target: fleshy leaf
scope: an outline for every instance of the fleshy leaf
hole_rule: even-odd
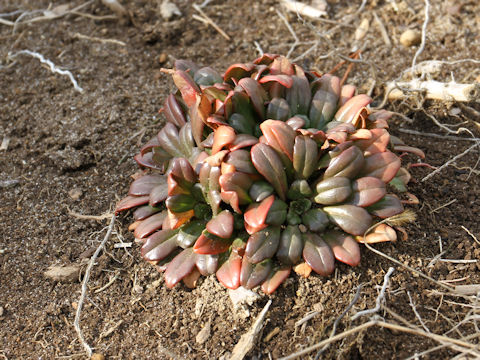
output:
[[[147,238],[144,244],[141,249],[141,255],[148,261],[159,261],[163,259],[168,256],[171,252],[177,248],[177,244],[176,237],[177,239],[178,230],[162,230],[156,232]]]
[[[219,238],[204,232],[198,238],[193,248],[195,253],[199,254],[210,255],[214,255],[222,253],[228,250],[231,244],[231,240]]]
[[[337,177],[346,177],[351,179],[355,177],[360,171],[365,171],[364,166],[365,162],[364,158],[360,149],[355,146],[351,146],[332,159],[331,160],[324,174],[324,178]]]
[[[286,218],[288,206],[286,203],[281,200],[277,199],[275,199],[268,212],[265,222],[270,225],[274,225],[279,226],[283,224]]]
[[[270,226],[257,232],[250,236],[247,242],[245,253],[245,255],[249,261],[255,264],[272,257],[276,252],[278,248],[280,239],[280,227]]]
[[[189,221],[195,214],[193,209],[184,212],[174,213],[169,210],[167,210],[167,218],[165,219],[168,224],[168,228],[172,229],[176,229],[180,227]],[[163,227],[164,229],[166,225],[164,221]]]
[[[138,207],[134,212],[132,217],[136,220],[143,220],[152,215],[162,210],[159,208],[153,207],[149,205],[145,205],[145,206]]]
[[[375,243],[392,241],[393,242],[397,240],[397,235],[395,230],[391,227],[385,224],[378,224],[374,229],[374,230],[364,237],[362,236],[357,236],[356,241],[360,243],[366,243],[370,244]]]
[[[176,86],[180,91],[185,104],[189,107],[195,106],[197,94],[201,92],[198,86],[187,72],[180,70],[176,70],[172,77],[174,82]]]
[[[240,278],[242,263],[242,257],[233,249],[227,261],[222,264],[216,273],[217,279],[226,287],[230,289],[237,289],[240,285]]]
[[[261,287],[262,291],[267,295],[271,294],[287,279],[290,274],[291,270],[291,266],[282,266],[284,267],[276,268],[272,269],[267,279],[263,283]]]
[[[235,136],[235,132],[232,127],[228,126],[220,126],[215,130],[214,135],[214,140],[212,148],[212,155],[216,154],[217,153],[225,146],[232,143],[235,139],[236,135]]]
[[[305,244],[303,250],[303,257],[307,264],[317,273],[323,276],[328,276],[333,272],[335,264],[335,260],[334,255],[331,249],[328,245],[319,235],[312,233],[306,233],[302,235]]]
[[[249,76],[251,72],[255,69],[255,64],[251,63],[246,63],[248,64],[234,64],[229,67],[225,72],[224,77],[224,81],[228,83],[231,79],[235,79],[237,81],[242,78]]]
[[[336,259],[351,266],[357,266],[360,262],[360,249],[356,241],[350,236],[338,231],[332,230],[325,233],[323,238],[331,248]]]
[[[398,197],[392,194],[388,194],[382,199],[366,209],[372,214],[381,218],[387,218],[400,213],[404,211],[403,205]]]
[[[166,99],[164,104],[163,113],[166,117],[167,121],[175,125],[179,128],[186,124],[185,116],[183,110],[181,106],[178,102],[174,94],[170,94]]]
[[[308,179],[312,173],[316,170],[317,166],[318,146],[316,142],[309,137],[300,135],[295,137],[294,145],[293,150],[293,165],[295,172],[296,177],[300,179]]]
[[[338,77],[326,74],[313,83],[316,87],[320,85],[314,94],[312,100],[309,113],[309,117],[311,121],[311,127],[318,129],[323,129],[327,123],[331,121],[336,110],[338,101],[340,94],[340,80]]]
[[[161,212],[153,215],[141,221],[139,225],[135,229],[134,234],[135,238],[144,238],[151,234],[162,227],[163,222],[168,214],[165,210]]]
[[[341,205],[337,206],[324,207],[323,209],[329,216],[330,220],[339,227],[346,232],[353,235],[363,235],[368,229],[372,223],[372,219],[368,212],[363,208],[352,205]]]
[[[177,194],[179,195],[174,195],[167,198],[165,202],[166,206],[171,212],[176,213],[180,213],[188,211],[193,209],[196,203],[195,199],[192,196],[184,194]]]
[[[287,195],[288,199],[293,200],[310,197],[313,193],[307,181],[305,180],[295,180],[290,187],[290,188],[287,193]]]
[[[286,90],[286,99],[289,104],[292,114],[300,114],[307,115],[311,99],[311,94],[309,82],[305,76],[301,76],[293,75],[292,77],[293,83],[291,87]]]
[[[266,140],[266,144],[270,146],[276,150],[280,153],[285,153],[292,162],[293,160],[294,143],[296,134],[294,130],[288,125],[285,122],[277,120],[265,120],[260,126],[263,134]]]
[[[167,266],[164,277],[165,279],[165,283],[168,288],[172,288],[180,281],[189,274],[191,273],[195,266],[196,258],[196,254],[194,253],[192,248],[185,249],[172,260]]]
[[[407,153],[411,153],[416,155],[422,159],[426,158],[425,157],[425,154],[421,149],[414,147],[403,145],[398,145],[394,146],[394,151],[399,152]]]
[[[217,271],[218,267],[219,257],[218,255],[205,255],[197,254],[196,261],[196,266],[199,271],[203,276],[207,276],[213,274]]]
[[[287,187],[287,177],[282,163],[276,152],[270,146],[260,143],[254,146],[251,150],[251,156],[253,164],[259,173],[263,175],[268,182],[274,187],[279,197],[284,201],[286,197]]]
[[[149,202],[150,206],[156,206],[158,205],[166,199],[168,195],[168,185],[166,184],[162,184],[153,188],[150,194],[149,198]]]
[[[252,199],[256,202],[260,202],[262,201],[269,196],[274,192],[274,188],[268,183],[264,181],[259,181],[254,183],[253,183],[249,191],[249,194]]]
[[[223,239],[227,239],[231,237],[233,232],[234,224],[234,219],[232,214],[229,210],[225,210],[221,212],[207,223],[206,228],[208,232]]]
[[[138,206],[147,204],[149,200],[149,196],[131,196],[129,195],[118,202],[115,209],[115,213],[117,214],[122,211]]]
[[[157,136],[162,148],[169,153],[172,157],[182,157],[186,156],[182,153],[178,130],[172,123],[167,123],[158,134]]]
[[[177,243],[180,247],[184,248],[191,247],[197,239],[202,233],[205,228],[205,222],[200,220],[194,220],[182,226],[179,230],[177,237]]]
[[[251,204],[245,212],[244,217],[245,222],[247,231],[250,235],[266,227],[266,219],[269,211],[271,207],[275,200],[274,194],[270,196],[264,199],[259,203],[255,203]]]
[[[241,150],[236,150],[229,153],[224,160],[224,163],[229,164],[234,166],[235,170],[243,173],[250,174],[258,174],[251,160],[250,152],[246,150],[240,149]]]
[[[247,204],[251,202],[248,192],[252,183],[251,178],[246,174],[238,172],[230,173],[223,174],[219,177],[219,181],[221,188],[221,197],[223,201],[231,205],[236,212],[241,213],[239,205],[243,204]]]
[[[206,86],[210,86],[215,84],[218,83],[222,83],[223,79],[218,72],[213,69],[209,67],[203,67],[195,72],[193,79],[198,85]]]
[[[338,105],[341,107],[342,106],[355,95],[356,87],[352,85],[348,84],[344,85],[343,85],[341,89],[340,97]]]
[[[221,174],[219,167],[212,167],[206,163],[203,163],[200,169],[199,180],[202,185],[205,192],[205,197],[211,208],[214,216],[218,213],[221,200],[219,179]]]
[[[238,85],[242,87],[246,92],[249,96],[255,110],[262,121],[265,117],[265,107],[264,103],[267,101],[268,97],[264,89],[258,82],[251,78],[243,78],[239,80]]]
[[[368,156],[386,151],[388,145],[390,141],[390,135],[386,129],[372,129],[368,131],[373,135],[370,139],[360,140],[355,141],[355,145],[359,148],[364,152],[364,156]]]
[[[316,232],[322,232],[327,227],[330,222],[327,216],[324,211],[319,208],[314,208],[316,209],[311,209],[302,215],[302,221],[311,231]]]
[[[352,123],[355,125],[360,112],[363,111],[361,110],[373,101],[369,96],[364,94],[360,94],[353,97],[346,102],[336,113],[334,117],[336,121],[347,123]]]
[[[401,167],[394,178],[389,182],[389,186],[390,185],[400,192],[404,192],[408,191],[406,186],[410,180],[411,179],[411,175],[410,174],[405,168]]]
[[[284,121],[288,120],[290,116],[290,108],[288,102],[284,98],[274,97],[269,103],[267,107],[267,118],[270,119]]]
[[[350,196],[352,192],[352,188],[350,179],[345,177],[337,176],[336,177],[328,178],[319,182],[316,186],[316,194],[314,200],[318,203],[324,205],[331,205],[338,204],[343,202]]]
[[[128,195],[139,196],[149,195],[153,188],[159,185],[166,185],[166,177],[162,175],[145,175],[132,182],[129,191]]]
[[[353,205],[363,207],[369,206],[377,202],[381,199],[386,195],[386,190],[385,183],[379,179],[375,177],[363,177],[355,180],[352,184],[353,194],[351,198],[348,202]]]
[[[293,81],[291,76],[289,76],[282,74],[278,74],[276,75],[266,75],[262,77],[259,81],[259,83],[264,84],[270,82],[276,82],[287,88],[289,88],[293,85]]]
[[[399,170],[401,165],[401,161],[396,155],[389,151],[379,153],[369,156],[365,158],[365,164],[360,173],[361,176],[371,176],[376,177],[380,179],[385,183],[390,182],[396,175]]]
[[[270,259],[263,260],[262,262],[255,264],[249,262],[245,256],[242,262],[242,266],[240,276],[240,285],[247,289],[252,289],[257,286],[267,279],[272,269],[272,260]]]
[[[192,134],[198,147],[203,148],[202,143],[205,124],[207,123],[207,119],[210,115],[212,111],[212,103],[205,94],[201,94],[197,96],[194,106],[189,107],[190,111],[189,113],[190,117],[191,127]]]
[[[299,228],[296,226],[288,225],[281,235],[278,249],[276,253],[276,257],[284,264],[291,265],[298,263],[302,255],[304,244]]]

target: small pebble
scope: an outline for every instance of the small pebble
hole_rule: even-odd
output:
[[[91,360],[105,360],[105,356],[102,354],[97,353],[93,353],[91,357]]]
[[[79,188],[74,188],[69,191],[68,194],[70,197],[72,199],[76,201],[77,200],[79,200],[83,193],[82,190],[78,189]]]
[[[421,33],[416,30],[408,29],[400,36],[400,42],[403,46],[408,47],[419,45],[421,42]]]
[[[196,342],[201,345],[202,344],[203,344],[210,338],[211,330],[211,321],[209,320],[205,325],[198,333],[196,337]]]
[[[2,317],[4,313],[4,308],[0,306],[0,317]]]
[[[166,53],[161,53],[158,58],[158,63],[162,65],[163,64],[167,61],[168,57]]]
[[[78,277],[80,269],[80,266],[76,265],[71,265],[69,266],[52,266],[47,269],[44,273],[46,277],[56,281],[65,282],[71,282],[78,281]]]

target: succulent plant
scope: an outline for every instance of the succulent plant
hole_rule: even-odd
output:
[[[387,119],[392,115],[386,111],[371,112],[368,106],[373,99],[364,94],[354,95],[356,87],[341,84],[341,79],[332,75],[306,71],[282,56],[266,54],[250,63],[232,65],[221,75],[210,67],[201,68],[189,61],[176,61],[174,70],[169,70],[178,91],[167,96],[162,110],[167,122],[157,135],[142,147],[135,159],[146,171],[131,184],[128,196],[118,203],[116,212],[134,208],[132,229],[136,240],[142,243],[141,255],[165,273],[166,286],[172,287],[183,279],[187,285],[193,286],[201,275],[216,274],[219,281],[228,288],[261,286],[264,292],[271,293],[288,277],[292,267],[300,264],[324,276],[333,273],[336,260],[355,266],[360,262],[359,242],[395,241],[396,233],[393,228],[383,223],[365,236],[367,232],[375,223],[404,211],[402,201],[388,190],[405,191],[410,176],[395,152],[411,152],[423,156],[419,149],[409,147],[388,133]]]

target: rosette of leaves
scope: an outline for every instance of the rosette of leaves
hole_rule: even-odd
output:
[[[423,158],[423,153],[418,149],[406,146],[397,138],[390,136],[387,123],[390,113],[385,111],[371,112],[368,107],[372,99],[366,95],[355,95],[355,87],[343,84],[337,76],[306,71],[281,56],[267,54],[251,63],[231,65],[222,76],[210,67],[200,68],[189,61],[177,61],[174,70],[164,70],[171,74],[178,90],[166,98],[162,111],[167,121],[159,133],[143,147],[135,159],[146,172],[131,183],[128,196],[118,203],[116,212],[132,208],[135,221],[131,226],[136,240],[142,243],[141,255],[164,272],[167,286],[172,287],[183,279],[187,285],[194,286],[200,275],[216,274],[219,281],[228,288],[261,286],[264,292],[271,293],[288,277],[292,268],[298,265],[326,276],[333,272],[336,260],[355,266],[360,262],[359,242],[395,241],[396,231],[383,223],[366,233],[376,223],[404,211],[401,200],[390,191],[404,192],[411,177],[396,153],[411,152]]]

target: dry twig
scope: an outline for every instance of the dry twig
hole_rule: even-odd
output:
[[[198,12],[199,12],[200,16],[192,16],[197,20],[199,20],[204,22],[212,26],[216,31],[220,33],[220,35],[224,37],[225,39],[229,41],[231,40],[230,36],[223,31],[209,16],[205,14],[205,13],[201,8],[201,7],[196,4],[193,4],[192,7]]]

